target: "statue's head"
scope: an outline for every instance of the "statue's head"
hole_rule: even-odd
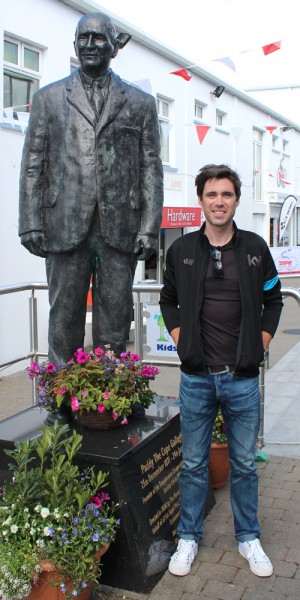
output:
[[[91,77],[98,77],[104,74],[108,68],[112,59],[117,55],[119,45],[115,29],[109,17],[102,13],[98,12],[85,15],[79,20],[75,34],[74,48],[82,70],[85,74]]]

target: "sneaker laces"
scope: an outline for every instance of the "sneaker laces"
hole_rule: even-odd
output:
[[[175,553],[172,558],[173,561],[185,559],[187,563],[190,563],[193,558],[194,558],[192,550],[193,547],[190,540],[188,540],[180,539],[178,545],[177,549]],[[184,557],[182,557],[182,554],[184,554]]]
[[[248,545],[248,551],[246,556],[248,560],[252,558],[257,562],[259,559],[260,563],[262,561],[269,563],[269,560],[262,547],[260,541],[257,539],[247,543]]]

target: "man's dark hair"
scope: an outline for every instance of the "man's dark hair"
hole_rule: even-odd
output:
[[[242,183],[237,173],[226,164],[217,165],[213,164],[208,164],[201,168],[195,180],[195,185],[197,189],[197,196],[202,198],[203,194],[204,187],[206,182],[212,179],[221,179],[225,178],[230,180],[233,184],[237,200],[239,200],[241,195],[241,187]]]

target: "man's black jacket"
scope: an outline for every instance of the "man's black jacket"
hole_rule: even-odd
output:
[[[259,366],[264,356],[262,337],[262,331],[266,331],[273,337],[277,328],[282,308],[281,286],[276,268],[268,246],[264,239],[254,233],[238,229],[234,223],[233,247],[236,259],[240,288],[242,316],[234,374],[241,377],[251,377],[259,374]],[[204,361],[204,353],[201,334],[200,315],[203,299],[204,281],[208,266],[210,249],[209,241],[204,233],[205,223],[200,230],[183,236],[175,241],[168,250],[163,288],[161,294],[160,305],[165,324],[169,332],[180,326],[180,335],[177,349],[183,371],[196,374],[207,370]]]

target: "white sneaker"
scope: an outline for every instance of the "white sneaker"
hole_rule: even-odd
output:
[[[254,574],[258,576],[263,577],[271,576],[273,572],[273,566],[267,555],[264,552],[259,539],[255,539],[250,541],[239,543],[239,552],[249,563],[250,569]]]
[[[193,540],[188,540],[180,539],[177,548],[176,552],[171,557],[168,569],[173,575],[182,576],[186,575],[190,572],[193,561],[198,552],[198,544]]]

